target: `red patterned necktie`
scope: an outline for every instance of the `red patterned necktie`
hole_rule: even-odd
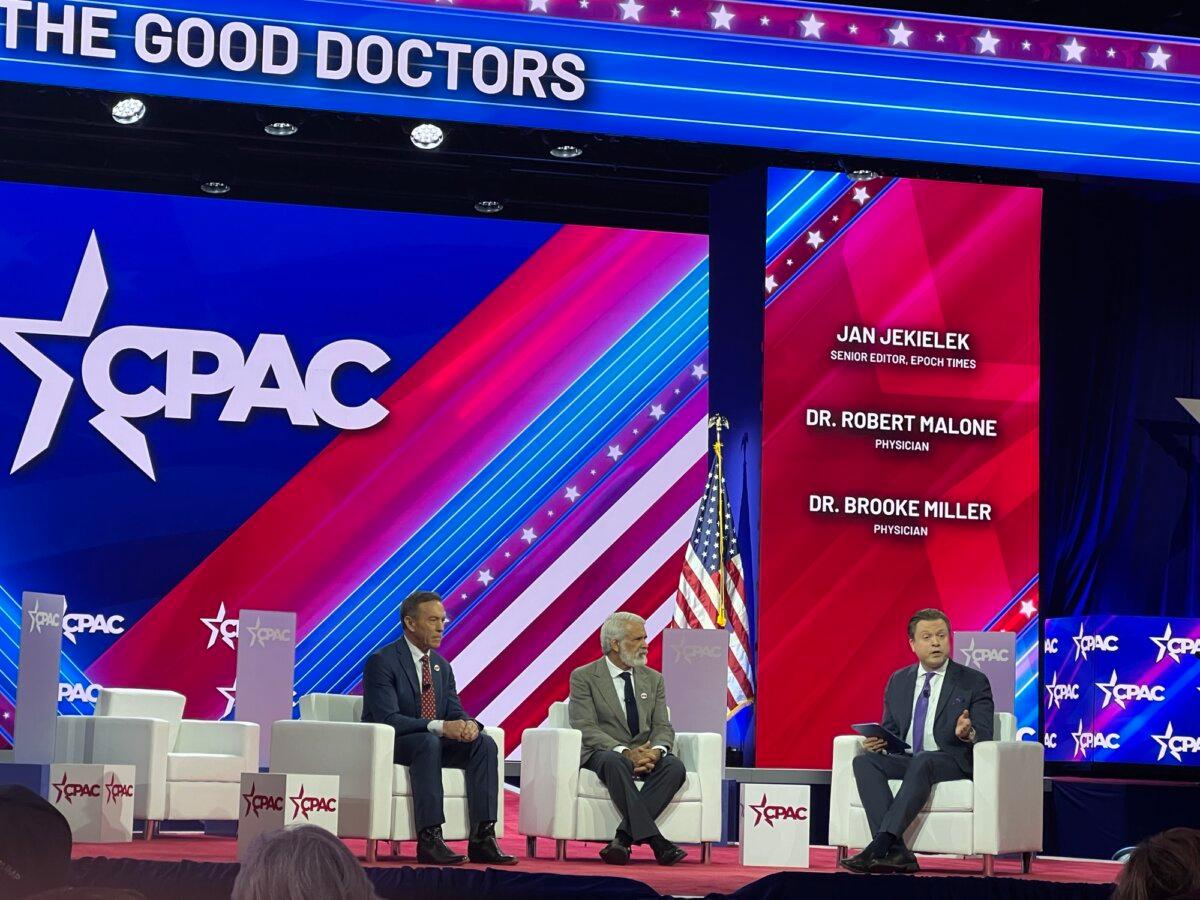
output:
[[[435,695],[428,654],[421,656],[422,670],[421,710],[420,714],[422,718],[435,719],[437,716]]]

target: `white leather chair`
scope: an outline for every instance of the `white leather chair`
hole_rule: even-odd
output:
[[[303,774],[332,774],[340,776],[339,836],[367,839],[367,861],[376,861],[378,840],[391,840],[394,854],[400,841],[417,839],[409,768],[394,764],[394,729],[388,725],[361,722],[362,696],[309,693],[300,699],[301,720],[275,722],[272,731],[270,771]],[[445,840],[466,840],[470,830],[463,770],[444,769],[443,778],[445,822],[442,827]],[[498,750],[498,816],[495,828],[497,837],[504,837],[503,763],[505,751],[503,730],[490,727],[483,729],[496,742]]]
[[[62,716],[57,721],[56,760],[60,762],[131,764],[135,765],[134,817],[145,820],[144,838],[150,840],[156,823],[165,820],[237,820],[239,816],[241,773],[258,771],[259,727],[256,723],[203,721],[182,719],[186,697],[171,691],[101,688],[94,716]]]
[[[995,717],[995,740],[977,744],[974,749],[974,778],[936,783],[925,806],[903,838],[913,852],[983,856],[985,874],[993,874],[995,855],[1021,852],[1026,873],[1034,853],[1042,849],[1044,747],[1039,743],[1018,741],[1015,715],[999,712]],[[859,736],[838,736],[834,742],[829,831],[829,842],[837,847],[839,861],[851,848],[864,848],[872,839],[852,768],[853,759],[864,751]],[[899,790],[900,780],[889,782],[894,795]]]
[[[527,837],[527,856],[535,857],[538,836],[556,840],[556,859],[565,859],[567,840],[610,842],[621,820],[605,786],[594,772],[580,767],[582,733],[570,727],[566,702],[555,702],[549,709],[549,727],[525,730],[522,737],[521,792],[519,811],[519,832]],[[723,737],[715,733],[678,733],[673,751],[688,771],[685,783],[657,821],[663,836],[676,843],[701,843],[701,861],[709,861],[712,842],[720,840]]]

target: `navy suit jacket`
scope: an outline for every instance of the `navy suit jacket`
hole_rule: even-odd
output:
[[[407,641],[403,637],[372,654],[366,661],[363,680],[363,708],[362,721],[392,725],[398,736],[426,732],[431,719],[420,716],[420,674],[411,654]],[[429,654],[437,714],[434,718],[449,721],[471,719],[465,713],[459,699],[450,662],[432,649]]]
[[[956,721],[964,709],[969,710],[971,722],[976,731],[976,742],[993,740],[994,724],[994,704],[990,684],[985,674],[950,660],[940,691],[938,705],[934,715],[933,735],[939,749],[952,756],[966,775],[973,773],[973,744],[959,740],[956,734]],[[912,723],[914,699],[918,677],[919,663],[897,670],[890,678],[886,688],[882,726],[903,739]]]

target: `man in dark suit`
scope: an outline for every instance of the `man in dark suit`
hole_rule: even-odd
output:
[[[645,622],[641,617],[629,612],[618,612],[609,617],[600,631],[604,657],[575,670],[571,676],[568,708],[571,725],[582,733],[581,766],[594,772],[605,785],[622,818],[612,841],[599,854],[607,864],[622,865],[628,862],[632,844],[648,843],[660,865],[672,865],[686,857],[686,852],[662,836],[655,821],[687,779],[684,764],[670,752],[676,738],[667,713],[664,682],[661,674],[644,666],[647,658]],[[644,780],[639,791],[634,779]]]
[[[392,725],[395,731],[394,762],[409,767],[418,833],[418,861],[443,865],[460,865],[465,857],[450,850],[442,839],[441,826],[444,822],[442,768],[464,768],[471,829],[467,857],[473,862],[495,865],[516,865],[516,857],[502,853],[495,840],[494,825],[497,818],[498,769],[497,746],[476,721],[466,715],[459,700],[451,666],[435,649],[440,645],[446,619],[444,607],[437,592],[416,591],[402,602],[400,612],[404,636],[370,655],[365,665],[363,684],[363,721]]]
[[[926,802],[935,782],[973,778],[973,745],[993,738],[994,706],[990,684],[982,672],[962,666],[950,658],[951,625],[941,610],[923,609],[908,621],[909,642],[919,662],[893,673],[886,688],[882,726],[911,745],[911,752],[887,754],[883,738],[864,738],[866,752],[853,760],[853,771],[873,837],[872,842],[858,854],[842,861],[843,867],[860,872],[912,872],[918,869],[917,861],[904,842],[904,833]],[[888,781],[900,778],[901,786],[894,799]]]

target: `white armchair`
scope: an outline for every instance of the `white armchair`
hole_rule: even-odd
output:
[[[135,765],[134,817],[145,820],[144,838],[151,839],[155,823],[165,820],[237,820],[239,815],[241,773],[258,770],[259,726],[253,723],[183,720],[185,696],[171,691],[128,689],[101,689],[93,717],[63,716],[57,721],[56,760],[60,762],[130,764]]]
[[[399,841],[417,839],[409,767],[393,764],[395,732],[390,725],[361,722],[362,696],[309,693],[300,699],[301,720],[281,721],[272,725],[271,772],[306,774],[331,774],[340,776],[339,836],[367,839],[367,861],[376,861],[378,840],[391,840],[394,854]],[[470,837],[464,771],[445,768],[443,778],[445,824],[442,833],[447,840],[462,840]],[[504,817],[503,786],[504,732],[496,727],[483,730],[495,740],[498,750],[498,816],[495,828],[497,837],[503,837]]]
[[[527,837],[527,856],[534,857],[538,836],[556,840],[556,859],[565,859],[567,840],[608,842],[612,838],[621,820],[604,784],[593,771],[580,768],[582,733],[570,727],[566,702],[557,702],[550,706],[549,727],[525,730],[522,737],[521,794],[519,813],[519,832]],[[714,733],[677,733],[674,751],[687,770],[686,782],[657,821],[664,836],[673,842],[701,844],[701,861],[709,860],[712,843],[720,839],[723,737]]]
[[[1026,873],[1034,853],[1042,849],[1044,747],[1039,743],[1018,741],[1014,715],[1000,712],[995,717],[995,740],[977,744],[974,749],[974,778],[936,783],[926,804],[904,837],[908,847],[916,852],[983,856],[985,873],[993,874],[995,855],[1021,852]],[[829,839],[837,848],[839,861],[850,848],[864,848],[872,839],[852,768],[853,759],[864,751],[858,736],[835,737],[830,808]],[[889,782],[894,795],[899,789],[900,780]]]

